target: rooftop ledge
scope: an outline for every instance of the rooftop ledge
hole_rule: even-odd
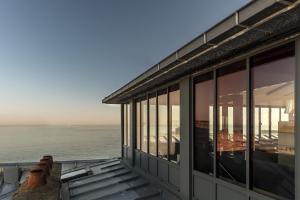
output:
[[[300,23],[300,2],[296,0],[256,0],[249,3],[226,18],[167,57],[124,86],[103,99],[103,103],[117,104],[125,102],[128,98],[156,87],[166,82],[195,71],[210,67],[214,64],[219,63],[235,55],[236,56],[260,45],[271,41],[275,41],[280,37],[299,33]]]

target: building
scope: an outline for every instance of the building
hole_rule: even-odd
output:
[[[300,199],[300,138],[297,132],[300,128],[300,102],[298,97],[300,92],[300,1],[292,0],[259,0],[251,2],[164,59],[124,86],[103,99],[103,103],[121,104],[122,138],[122,158],[124,163],[162,188],[164,199],[231,200],[245,200]]]

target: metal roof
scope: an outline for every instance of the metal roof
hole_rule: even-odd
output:
[[[299,6],[300,0],[255,0],[246,5],[190,42],[179,49],[167,57],[127,84],[103,99],[101,102],[115,104],[122,103],[131,97],[154,88],[162,84],[175,79],[179,77],[211,66],[233,56],[239,55],[244,52],[252,48],[271,41],[288,34],[294,34],[299,32],[300,24],[300,10]]]
[[[94,200],[98,199],[109,200],[125,200],[142,199],[146,199],[161,200],[161,194],[159,189],[149,183],[149,181],[143,178],[139,175],[127,167],[118,159],[112,159],[107,161],[73,168],[63,172],[63,176],[68,177],[70,180],[62,185],[62,192],[63,200]],[[90,175],[83,176],[79,178],[77,176],[77,171],[87,170],[93,173]],[[74,176],[74,179],[71,177]]]

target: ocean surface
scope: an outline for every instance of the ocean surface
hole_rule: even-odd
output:
[[[48,154],[53,155],[55,160],[72,160],[95,159],[118,157],[120,156],[120,145],[121,141],[120,132],[120,126],[0,126],[0,163],[17,162],[38,161],[43,155]]]

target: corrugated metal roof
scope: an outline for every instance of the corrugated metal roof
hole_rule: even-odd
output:
[[[89,165],[85,166],[85,169],[91,171],[93,175],[84,176],[80,178],[76,178],[67,182],[62,185],[62,195],[64,200],[94,200],[99,199],[108,200],[112,199],[116,200],[153,199],[161,199],[161,197],[159,189],[152,185],[146,180],[122,164],[120,160],[113,159],[108,161]],[[64,174],[70,176],[80,170],[84,170],[80,167],[71,170]]]
[[[190,72],[197,68],[203,67],[219,61],[233,54],[238,54],[243,50],[249,48],[249,44],[254,44],[265,41],[278,35],[299,28],[300,24],[299,15],[299,1],[293,0],[286,1],[270,0],[257,0],[251,2],[205,32],[181,48],[170,55],[130,82],[102,100],[103,103],[121,103],[134,95],[148,90],[155,87],[164,82],[168,81],[186,73]]]

